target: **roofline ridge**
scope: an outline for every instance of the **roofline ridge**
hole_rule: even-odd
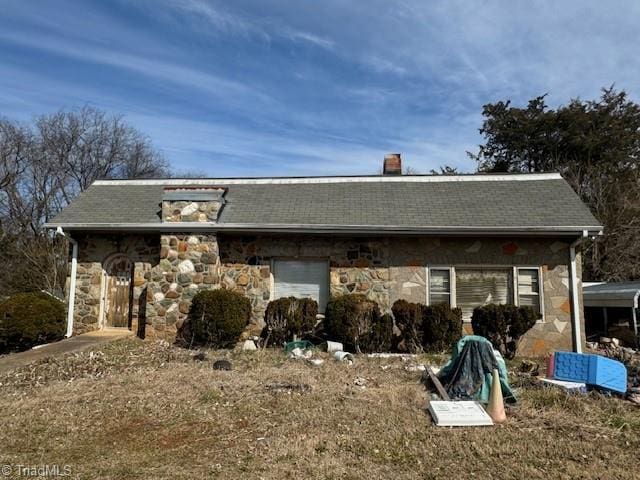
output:
[[[229,178],[220,177],[212,178],[174,178],[152,179],[106,179],[93,181],[93,185],[147,185],[170,186],[195,186],[199,185],[208,186],[213,184],[230,185],[285,184],[319,184],[342,183],[434,183],[478,181],[534,181],[563,179],[559,173],[487,173],[444,175],[409,175],[387,176],[380,175],[358,176],[263,177]]]

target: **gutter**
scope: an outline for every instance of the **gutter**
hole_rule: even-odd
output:
[[[355,234],[434,235],[494,235],[498,236],[511,235],[522,235],[573,236],[578,232],[588,231],[590,235],[601,235],[602,226],[528,226],[510,227],[450,226],[412,226],[390,225],[342,225],[320,224],[279,224],[192,222],[158,222],[156,223],[65,223],[61,224],[51,223],[45,224],[45,228],[63,228],[67,230],[90,231],[103,231],[168,232],[198,232],[277,233],[347,234]]]
[[[71,265],[69,293],[67,317],[67,327],[65,337],[71,337],[73,334],[73,320],[75,304],[76,281],[77,273],[78,242],[63,232],[62,227],[58,226],[56,230],[56,234],[66,237],[72,245],[72,256]]]
[[[569,268],[571,291],[571,313],[573,340],[573,346],[576,353],[583,353],[582,344],[581,319],[579,305],[577,270],[576,251],[576,247],[583,243],[589,236],[589,232],[585,229],[581,236],[571,243],[569,248],[570,260]]]

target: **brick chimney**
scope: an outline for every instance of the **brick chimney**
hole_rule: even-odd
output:
[[[401,156],[399,153],[392,153],[385,155],[384,160],[383,171],[383,175],[402,175]]]

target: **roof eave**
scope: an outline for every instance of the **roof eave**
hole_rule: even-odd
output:
[[[557,236],[583,236],[585,231],[590,236],[602,235],[602,226],[548,226],[486,227],[418,226],[370,225],[346,225],[270,224],[242,224],[195,222],[170,223],[46,223],[45,228],[61,228],[71,231],[107,231],[130,232],[186,232],[184,231],[243,233],[305,233],[328,234],[385,234],[408,235],[480,235],[512,236],[516,235]]]

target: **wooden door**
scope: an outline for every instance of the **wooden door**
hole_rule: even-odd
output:
[[[129,327],[129,322],[130,296],[131,290],[132,265],[129,259],[125,257],[118,257],[108,264],[106,273],[107,277],[105,307],[105,327]]]

